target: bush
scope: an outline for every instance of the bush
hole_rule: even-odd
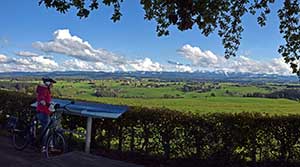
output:
[[[130,159],[143,163],[147,162],[151,164],[158,161],[165,164],[174,166],[182,164],[194,166],[193,163],[202,164],[206,166],[292,166],[297,164],[300,159],[300,115],[277,116],[258,113],[219,113],[203,114],[203,115],[173,111],[164,108],[158,109],[153,109],[137,107],[130,107],[129,111],[120,118],[116,120],[108,119],[94,119],[93,128],[93,137],[94,149],[99,149],[118,153],[120,159]],[[0,91],[0,110],[20,116],[30,111],[30,104],[34,101],[34,97],[14,92]],[[75,116],[65,115],[63,122],[63,128],[74,129],[80,127],[85,127],[85,118]],[[0,123],[3,124],[5,120],[2,113]],[[150,157],[151,161],[146,159]]]

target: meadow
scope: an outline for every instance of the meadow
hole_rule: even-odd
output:
[[[162,81],[154,79],[146,79],[138,80],[127,78],[128,79],[110,80],[59,80],[53,88],[52,93],[55,98],[64,98],[112,104],[118,104],[132,106],[138,106],[152,108],[166,108],[183,112],[200,113],[225,112],[261,112],[271,114],[296,114],[300,113],[300,105],[299,100],[292,100],[281,98],[274,99],[266,98],[248,97],[255,93],[266,94],[276,91],[286,89],[290,86],[287,84],[276,84],[272,83],[258,84],[247,84],[224,82],[226,83],[206,82],[174,82]],[[24,92],[30,93],[34,92],[34,87],[39,83],[36,81],[16,81],[0,80],[1,89],[17,89]],[[3,86],[3,83],[10,84],[10,87]],[[25,84],[26,85],[17,85],[15,84]],[[295,86],[300,86],[296,84]]]
[[[61,81],[56,84],[54,88],[54,93],[61,98],[68,98],[80,100],[100,102],[103,103],[116,104],[154,108],[168,108],[174,110],[185,112],[200,113],[223,112],[263,112],[271,114],[291,114],[300,113],[300,104],[298,101],[280,98],[278,99],[247,97],[245,95],[253,93],[270,93],[277,90],[285,89],[287,85],[271,84],[271,83],[260,85],[246,85],[235,83],[211,83],[213,82],[203,83],[171,82],[151,81],[147,80],[141,81],[135,81],[98,80],[95,81],[81,81],[73,82]],[[190,90],[185,90],[183,89],[189,85]],[[106,92],[113,92],[113,97],[107,97],[112,95]],[[101,92],[98,96],[95,95],[97,91]],[[192,87],[196,88],[194,91]]]

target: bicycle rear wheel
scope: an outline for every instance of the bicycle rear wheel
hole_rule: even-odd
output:
[[[21,121],[18,121],[16,125],[13,130],[12,140],[13,142],[14,148],[18,150],[22,150],[26,148],[30,141],[30,135],[28,126],[25,122]]]
[[[63,134],[57,132],[50,135],[47,140],[45,156],[47,158],[60,155],[66,152],[66,145],[65,140]]]

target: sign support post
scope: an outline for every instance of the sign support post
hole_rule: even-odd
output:
[[[86,153],[90,153],[90,147],[91,139],[92,123],[92,117],[89,116],[87,119],[86,134],[85,150]]]

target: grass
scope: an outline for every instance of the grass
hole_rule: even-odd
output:
[[[177,84],[164,82],[163,84],[169,84],[169,86],[156,88],[152,87],[135,87],[132,85],[121,85],[121,83],[113,80],[96,80],[91,85],[90,81],[71,82],[69,81],[60,81],[56,83],[53,89],[53,94],[58,97],[97,102],[113,104],[117,104],[133,106],[140,106],[152,108],[159,108],[163,107],[184,112],[202,113],[221,112],[264,112],[272,114],[300,114],[300,103],[295,101],[284,99],[249,98],[242,97],[244,94],[257,92],[262,93],[270,93],[271,89],[266,89],[267,84],[262,87],[251,85],[238,85],[235,83],[220,83],[221,89],[212,89],[211,91],[203,93],[198,93],[194,91],[190,92],[184,92],[180,90],[184,84],[183,82]],[[118,97],[114,98],[108,97],[98,97],[94,96],[95,90],[100,87],[106,87],[110,89],[118,90]],[[143,85],[150,84],[160,84],[160,82],[153,82],[143,81]],[[172,96],[174,98],[166,99],[164,95]],[[282,87],[274,85],[277,89],[281,89]],[[204,83],[208,85],[212,83]],[[216,97],[212,97],[213,93]],[[139,85],[141,82],[137,82]]]
[[[300,114],[300,103],[293,101],[285,99],[276,99],[254,98],[230,97],[210,97],[206,98],[186,99],[151,99],[129,98],[108,98],[86,97],[79,97],[78,100],[87,100],[99,102],[103,103],[116,104],[126,105],[133,106],[140,106],[152,108],[158,108],[162,107],[185,112],[201,113],[224,112],[263,112],[271,114],[277,114],[281,115],[292,114]]]
[[[58,82],[55,86],[62,93],[62,97],[72,98],[80,100],[100,102],[102,103],[117,104],[133,106],[140,106],[152,108],[159,108],[163,107],[184,112],[202,113],[223,112],[263,112],[271,114],[300,114],[300,103],[298,102],[285,99],[248,98],[242,97],[244,95],[248,93],[260,92],[261,93],[270,93],[271,91],[260,87],[249,85],[240,85],[238,86],[234,83],[221,83],[221,89],[213,89],[210,91],[205,93],[189,92],[184,92],[180,91],[180,87],[183,84],[177,85],[171,85],[167,87],[153,88],[142,88],[125,85],[119,85],[121,84],[111,80],[103,80],[99,81],[95,81],[94,84],[88,84],[88,81],[74,83],[62,81]],[[95,89],[92,85],[95,87],[100,86],[104,86],[120,90],[119,97],[115,98],[105,97],[97,97],[93,96]],[[169,95],[181,98],[171,99],[166,99],[162,97],[165,95]],[[217,97],[210,97],[213,92]],[[151,82],[146,82],[143,84],[147,84]],[[231,92],[231,95],[225,92]],[[125,96],[130,98],[121,98]],[[60,87],[64,86],[64,88]]]
[[[217,96],[233,96],[241,97],[244,95],[248,94],[248,93],[252,94],[257,92],[262,93],[271,93],[271,91],[264,88],[261,88],[256,86],[246,85],[236,86],[236,84],[230,83],[222,83],[221,85],[221,89],[215,89],[211,91],[206,93],[202,93],[203,96],[210,96],[211,93],[213,93]],[[228,92],[230,92],[229,93],[225,93]],[[230,95],[228,94],[230,93]]]
[[[169,87],[167,88],[151,88],[153,89],[147,88],[124,88],[120,94],[122,96],[127,96],[131,97],[142,96],[149,98],[159,98],[164,96],[162,95],[171,95],[176,96],[177,94],[179,95],[183,95],[183,92],[180,91],[174,88]]]

